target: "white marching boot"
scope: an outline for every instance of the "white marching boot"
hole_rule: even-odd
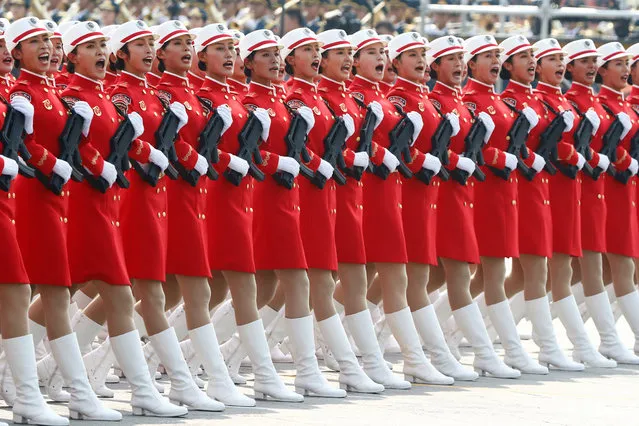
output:
[[[599,348],[599,352],[604,356],[614,360],[619,364],[639,365],[639,357],[625,347],[620,340],[616,329],[614,317],[612,312],[607,293],[605,291],[596,295],[587,297],[585,302],[600,335],[601,342]]]
[[[122,414],[117,411],[104,407],[93,391],[88,381],[87,375],[78,343],[75,333],[71,333],[62,337],[50,341],[51,350],[53,355],[56,359],[60,370],[65,380],[69,385],[70,393],[71,397],[68,406],[71,419],[80,420],[107,421],[118,421],[122,420]]]
[[[14,423],[20,423],[50,426],[64,426],[69,425],[69,420],[54,413],[47,405],[39,389],[36,368],[33,339],[31,334],[9,339],[3,339],[4,353],[13,376],[15,387],[15,398],[12,409]]]
[[[496,378],[513,379],[518,378],[522,375],[520,371],[512,369],[500,360],[495,352],[487,332],[480,312],[476,304],[472,303],[464,307],[453,311],[454,316],[457,324],[466,338],[472,346],[475,356],[473,364],[475,369],[482,375],[489,375]]]
[[[339,364],[339,379],[340,387],[345,390],[350,392],[369,393],[379,393],[384,391],[384,386],[373,381],[365,374],[353,352],[341,322],[339,315],[336,314],[328,318],[317,323],[324,341]]]
[[[623,296],[617,297],[617,303],[619,308],[629,325],[635,337],[634,353],[639,355],[639,293],[635,290]]]
[[[221,304],[212,316],[211,321],[213,323],[219,344],[223,343],[230,339],[236,331],[237,327],[235,316],[235,311],[232,304],[232,300],[230,299]]]
[[[430,356],[430,360],[432,364],[439,372],[456,380],[463,381],[473,381],[478,378],[478,374],[474,371],[465,367],[459,363],[449,350],[443,333],[438,322],[433,305],[431,304],[411,313],[417,330],[423,341],[426,349]]]
[[[505,351],[504,361],[506,365],[527,374],[545,375],[549,373],[548,368],[541,365],[534,361],[524,349],[521,344],[520,339],[509,305],[508,300],[503,301],[492,305],[487,306],[488,314],[493,325],[501,341],[502,346]]]
[[[304,397],[286,387],[276,372],[269,354],[269,349],[261,318],[248,324],[236,327],[242,343],[238,350],[245,349],[251,361],[254,375],[254,388],[255,398],[264,400],[269,399],[282,402],[304,402]]]
[[[135,327],[138,331],[139,335],[143,338],[148,338],[148,332],[145,325],[143,317],[134,309],[133,312],[133,319]]]
[[[495,343],[498,338],[498,333],[495,327],[492,322],[492,318],[489,314],[489,308],[485,299],[485,293],[482,292],[481,294],[477,296],[474,300],[478,307],[482,316],[483,321],[491,342]]]
[[[558,370],[569,371],[584,371],[584,365],[573,361],[568,358],[561,349],[557,341],[553,326],[549,300],[547,296],[532,300],[526,302],[527,317],[531,321],[533,330],[533,340],[540,349],[538,360],[541,364]]]
[[[323,360],[325,367],[335,372],[340,372],[340,365],[332,352],[330,345],[326,342],[319,326],[318,322],[314,319],[314,333],[316,344],[316,348],[319,348],[321,356]]]
[[[187,339],[180,342],[180,347],[185,360],[189,369],[191,375],[196,384],[200,389],[204,389],[206,384],[203,380],[198,377],[199,372],[201,371],[199,358],[198,359],[190,339]]]
[[[279,309],[282,313],[279,317],[279,311],[276,311],[268,305],[266,305],[258,311],[263,323],[265,330],[268,330],[271,325],[276,319],[283,317],[283,313],[283,309]],[[281,348],[281,340],[270,346],[269,344],[272,362],[276,363],[293,363],[292,355],[289,353],[285,354]],[[281,328],[285,329],[284,323],[280,318],[279,322]],[[281,333],[285,338],[286,332]]]
[[[246,378],[239,373],[242,361],[245,355],[243,349],[241,349],[242,343],[238,335],[236,334],[224,343],[225,344],[220,345],[220,350],[227,367],[229,375],[234,384],[239,385],[245,385],[247,382]]]
[[[245,395],[237,389],[230,377],[219,347],[213,324],[210,323],[195,329],[189,331],[190,338],[198,358],[200,359],[209,378],[207,390],[207,395],[222,403],[227,406],[246,407],[252,407],[256,405],[255,401]]]
[[[115,360],[115,356],[111,350],[110,340],[108,337],[102,345],[87,354],[83,357],[84,363],[88,374],[89,382],[93,390],[99,397],[106,398],[114,398],[114,391],[106,386],[106,378]]]
[[[364,371],[373,381],[382,385],[387,389],[395,389],[406,390],[411,388],[410,382],[403,380],[389,369],[383,357],[376,337],[370,310],[367,309],[358,313],[346,316],[345,319],[354,340],[361,353]]]
[[[39,380],[45,388],[45,391],[50,399],[56,402],[66,402],[70,401],[70,394],[66,391],[63,388],[65,384],[55,359],[52,354],[49,354],[37,363],[37,369]]]
[[[71,328],[76,334],[80,349],[83,356],[90,352],[93,349],[91,345],[100,331],[102,330],[102,325],[95,322],[85,315],[82,311],[78,311],[71,320]]]
[[[140,337],[136,329],[124,334],[110,338],[112,348],[118,363],[131,387],[132,394],[131,403],[133,414],[160,417],[181,417],[188,413],[187,408],[174,405],[161,396],[151,381],[140,342]]]
[[[184,306],[184,303],[183,303],[177,307],[169,314],[167,319],[170,326],[173,328],[179,342],[183,340],[188,337],[188,328],[186,320],[186,314]]]
[[[313,330],[313,317],[310,315],[300,318],[287,318],[285,319],[289,332],[290,344],[296,369],[295,388],[296,392],[306,396],[313,396],[335,398],[342,398],[346,397],[346,390],[332,388],[328,382],[322,375],[319,368],[315,354],[315,348]]]
[[[148,343],[143,346],[143,351],[151,379],[154,385],[160,394],[165,394],[164,386],[156,381],[158,377],[158,369],[161,361],[156,352],[154,346]]]
[[[149,337],[150,341],[166,370],[170,380],[170,385],[169,400],[173,403],[179,405],[185,405],[189,410],[200,411],[224,411],[224,404],[209,398],[194,382],[182,353],[177,337],[173,328],[169,327],[168,329]]]
[[[403,371],[405,379],[414,383],[421,383],[441,385],[450,385],[454,383],[454,379],[439,372],[427,359],[422,349],[420,339],[414,324],[409,308],[407,307],[399,311],[391,313],[386,313],[385,317],[392,332],[400,346],[404,362]]]
[[[591,343],[588,337],[578,308],[576,303],[574,297],[571,295],[558,301],[554,301],[553,304],[556,308],[557,314],[565,328],[568,336],[574,346],[572,358],[577,362],[585,364],[586,366],[598,368],[615,368],[618,364],[613,360],[607,359],[596,350]]]

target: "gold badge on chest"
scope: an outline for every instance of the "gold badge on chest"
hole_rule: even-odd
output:
[[[495,108],[491,105],[487,107],[487,111],[492,115],[495,115],[496,113],[496,112]]]
[[[424,112],[425,108],[425,107],[424,103],[420,102],[418,104],[418,110],[419,108],[420,112]]]
[[[313,107],[313,111],[317,116],[321,115],[321,113],[320,109],[316,106]]]
[[[51,101],[49,99],[45,99],[43,102],[43,105],[46,110],[51,110],[53,107]]]
[[[340,104],[340,108],[343,112],[347,112],[347,106],[343,103]]]
[[[188,101],[185,101],[184,104],[185,108],[190,111],[191,109],[192,111],[192,107]]]
[[[142,99],[140,102],[139,100],[139,105],[141,110],[144,111],[146,111],[147,108],[145,103]]]
[[[274,117],[276,116],[276,114],[274,110],[270,108],[266,111],[268,111],[269,116]]]
[[[93,109],[95,116],[99,116],[98,117],[102,115],[101,108],[100,110],[99,106],[94,106]]]

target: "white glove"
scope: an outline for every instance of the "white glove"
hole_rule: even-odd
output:
[[[144,133],[144,129],[143,120],[141,116],[136,112],[133,112],[127,115],[134,129],[134,139],[136,139]]]
[[[541,172],[545,166],[546,162],[543,156],[534,154],[535,156],[533,161],[532,168],[537,173]]]
[[[33,126],[34,108],[32,104],[25,97],[21,96],[15,96],[11,101],[11,106],[21,113],[25,116],[25,120],[24,129],[27,134],[33,134]]]
[[[166,170],[169,164],[168,158],[159,150],[151,146],[151,151],[149,157],[149,161],[160,168],[163,173]]]
[[[400,162],[397,157],[388,150],[389,149],[384,148],[384,156],[382,161],[384,165],[388,168],[390,172],[394,172],[397,168],[399,166]]]
[[[564,130],[564,132],[569,132],[572,130],[574,123],[574,114],[570,111],[565,111],[561,113],[561,117],[562,117],[566,126]]]
[[[370,164],[370,160],[367,152],[355,152],[354,156],[353,165],[357,167],[367,168]]]
[[[70,179],[72,172],[72,167],[64,160],[57,159],[53,168],[53,172],[63,178],[65,184]]]
[[[487,130],[486,134],[484,138],[484,143],[488,142],[495,128],[495,125],[491,117],[486,113],[482,111],[478,115],[478,119],[480,119],[484,124]]]
[[[582,153],[577,152],[578,158],[577,166],[578,170],[581,170],[583,167],[586,161],[585,157],[581,154]]]
[[[113,184],[114,184],[117,177],[117,171],[114,165],[106,161],[104,161],[103,172],[99,175],[106,180],[110,188]]]
[[[216,110],[217,114],[220,116],[224,123],[221,135],[223,135],[228,129],[232,125],[233,121],[232,113],[230,108],[226,103],[217,107]]]
[[[296,160],[290,157],[284,156],[280,156],[278,161],[277,170],[288,173],[295,177],[299,175],[300,165]]]
[[[303,106],[297,109],[297,113],[302,116],[302,118],[306,121],[307,125],[307,130],[306,134],[308,135],[314,126],[315,122],[315,119],[313,111],[308,107],[307,106]]]
[[[457,114],[451,113],[446,113],[445,117],[450,123],[452,127],[452,132],[451,136],[456,136],[459,132],[460,130],[459,117]]]
[[[434,175],[438,174],[441,169],[442,164],[439,158],[429,153],[426,153],[424,161],[422,165],[422,168],[432,171]]]
[[[84,120],[82,132],[85,137],[88,136],[92,120],[94,114],[92,109],[87,102],[83,101],[79,101],[74,104],[73,109],[74,113],[75,112],[83,118]]]
[[[179,132],[188,122],[188,115],[185,108],[183,104],[178,102],[174,102],[169,105],[169,109],[178,117],[179,121],[177,131]]]
[[[230,156],[230,161],[228,167],[233,170],[239,173],[244,177],[246,176],[249,170],[249,165],[247,161],[233,154],[229,154]]]
[[[522,113],[530,124],[529,131],[530,132],[537,125],[539,121],[539,117],[535,111],[535,110],[530,107],[526,106],[522,111]]]
[[[630,118],[627,113],[622,112],[617,114],[617,116],[621,122],[623,126],[624,129],[622,133],[620,141],[621,139],[622,141],[631,129],[632,127],[632,123]]]
[[[353,119],[349,114],[345,114],[341,116],[344,121],[345,126],[347,130],[347,135],[346,139],[350,138],[355,132],[355,127]]]
[[[603,154],[599,154],[599,161],[597,165],[597,167],[604,171],[608,169],[610,164],[610,161],[608,156]]]
[[[476,166],[474,162],[470,159],[467,158],[460,154],[459,158],[458,163],[456,167],[457,169],[462,170],[466,172],[470,175],[474,173]]]
[[[517,157],[513,154],[506,152],[503,153],[506,155],[505,167],[509,169],[510,171],[514,170],[517,166],[518,162]]]
[[[423,128],[423,119],[421,115],[415,111],[411,111],[406,114],[407,118],[411,121],[414,127],[414,130],[412,138],[411,147],[415,143],[420,133]]]
[[[637,174],[639,170],[639,165],[636,159],[632,158],[631,161],[631,165],[630,163],[629,169],[631,172],[633,176]]]
[[[253,113],[260,122],[262,126],[262,132],[261,137],[263,141],[267,140],[269,136],[271,123],[271,118],[268,113],[264,108],[257,108]]]
[[[317,171],[328,180],[332,177],[334,171],[334,167],[329,163],[321,158],[320,164]]]
[[[18,172],[18,163],[14,160],[10,158],[0,155],[0,157],[4,162],[4,166],[0,174],[8,176],[12,179],[13,179],[17,176]]]
[[[205,175],[208,172],[209,164],[207,160],[203,155],[197,154],[198,158],[194,168],[200,175],[201,176]]]
[[[593,127],[592,134],[593,135],[595,135],[598,130],[600,126],[600,122],[601,122],[600,118],[594,110],[590,109],[585,113],[585,118],[587,118],[591,123]]]
[[[376,101],[372,101],[369,105],[370,106],[372,111],[376,117],[376,122],[374,127],[375,129],[380,125],[383,120],[384,116],[384,112],[382,107],[380,103]]]

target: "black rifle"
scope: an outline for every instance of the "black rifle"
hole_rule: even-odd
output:
[[[324,152],[323,159],[329,163],[334,168],[333,177],[336,182],[341,185],[346,185],[346,177],[340,172],[339,168],[345,168],[345,163],[343,155],[343,151],[347,135],[347,129],[342,117],[335,117],[335,122],[324,140]],[[315,185],[321,189],[325,186],[327,179],[318,170],[310,181]]]
[[[67,162],[72,168],[71,178],[80,183],[83,179],[83,175],[78,169],[82,169],[81,160],[78,148],[82,135],[84,120],[80,115],[71,110],[59,139],[60,147],[60,152],[57,158]],[[57,195],[60,195],[65,184],[64,179],[54,172],[48,176],[36,169],[36,175],[40,181],[51,191]]]
[[[529,181],[534,176],[535,172],[526,166],[522,159],[528,158],[528,152],[526,148],[526,143],[530,129],[530,123],[523,113],[510,105],[504,102],[512,111],[518,115],[510,129],[508,135],[510,142],[505,152],[515,155],[517,158],[517,168],[527,179],[530,175]],[[489,166],[492,172],[497,176],[505,180],[509,179],[511,172],[509,168],[501,169]]]
[[[633,158],[637,160],[639,159],[639,131],[634,134],[631,140],[630,144],[630,148],[629,155]],[[628,169],[623,171],[617,171],[614,178],[625,185],[632,176],[632,173]],[[635,110],[635,114],[639,116],[636,112]]]
[[[583,156],[588,161],[592,160],[592,153],[590,147],[590,143],[593,135],[592,133],[594,128],[592,124],[585,114],[580,111],[576,105],[572,105],[581,118],[580,123],[574,133],[574,144],[575,150]],[[558,169],[565,175],[574,179],[576,178],[578,170],[577,166],[567,165],[561,165],[561,168],[558,163]],[[593,168],[586,162],[583,167],[582,171],[586,174],[591,177],[593,176]]]
[[[465,139],[465,150],[463,155],[477,164],[473,175],[477,180],[482,182],[485,181],[486,176],[479,167],[480,165],[484,165],[484,160],[482,150],[487,129],[481,119],[475,118],[474,122],[468,134]],[[451,177],[460,184],[465,185],[470,176],[467,172],[459,169],[455,169],[451,171]]]
[[[259,119],[251,112],[249,112],[248,119],[238,136],[239,146],[237,156],[248,162],[249,166],[249,174],[259,181],[263,181],[265,177],[264,173],[256,166],[262,164],[262,159],[259,148],[260,140],[263,128]],[[239,186],[243,176],[239,172],[229,169],[223,173],[227,180],[236,186]]]
[[[0,142],[2,145],[2,155],[16,161],[18,165],[20,174],[28,178],[33,178],[35,175],[35,170],[19,159],[19,155],[23,160],[27,161],[32,157],[24,144],[24,128],[25,118],[23,114],[7,104],[7,110],[2,130],[0,133]],[[0,178],[0,189],[6,192],[10,190],[11,180],[10,176],[2,175]]]
[[[288,149],[287,156],[291,157],[300,163],[300,174],[310,180],[314,177],[314,172],[303,163],[309,162],[311,159],[310,155],[306,147],[307,131],[308,126],[304,118],[299,114],[293,112],[290,126],[285,139]],[[279,171],[274,174],[273,177],[277,183],[289,189],[293,189],[294,176],[287,172]]]
[[[115,133],[110,140],[110,144],[111,150],[109,155],[106,160],[115,166],[117,173],[115,184],[122,188],[128,188],[130,184],[127,178],[125,177],[124,172],[130,168],[130,164],[128,154],[135,135],[135,130],[129,118],[125,116],[123,120],[119,125]],[[88,183],[101,192],[105,193],[109,187],[108,182],[100,176],[94,176],[88,172],[83,175]]]
[[[555,175],[557,171],[555,165],[557,162],[557,147],[563,136],[564,131],[566,128],[566,124],[563,118],[559,112],[555,110],[547,103],[542,101],[547,108],[556,116],[542,133],[540,136],[540,143],[535,153],[537,155],[541,156],[546,162],[544,169],[551,175]]]
[[[164,173],[171,179],[176,180],[179,176],[178,172],[171,163],[178,163],[178,158],[174,146],[174,142],[178,133],[179,118],[170,109],[166,108],[163,118],[155,134],[156,142],[155,148],[162,152],[169,159],[169,164]],[[162,172],[158,166],[152,163],[148,164],[147,171],[142,165],[137,162],[133,162],[134,168],[146,182],[155,187]]]
[[[412,122],[400,108],[396,106],[397,111],[404,116],[389,133],[390,145],[388,149],[399,161],[397,169],[405,178],[411,178],[413,174],[406,164],[411,162],[410,149],[414,131],[414,126]],[[390,170],[383,164],[377,166],[373,166],[373,172],[379,177],[385,180],[390,174]]]
[[[431,149],[430,154],[436,157],[441,161],[442,165],[447,165],[449,162],[448,153],[448,149],[453,130],[451,122],[443,115],[437,128],[431,139]],[[432,170],[421,168],[414,176],[425,184],[430,184],[434,176],[434,174]],[[449,179],[450,175],[447,169],[442,166],[437,174],[442,180],[446,181]]]
[[[370,106],[368,107],[362,102],[355,98],[353,98],[362,108],[366,108],[366,114],[359,133],[359,143],[356,152],[366,152],[370,157],[372,153],[372,139],[377,119]],[[363,174],[366,169],[358,166],[354,166],[351,168],[344,168],[343,170],[346,175],[352,177],[358,181],[360,181]]]
[[[199,137],[199,146],[197,152],[207,160],[207,171],[206,175],[210,180],[215,180],[219,177],[212,165],[219,161],[217,146],[224,126],[224,122],[217,112],[214,112]],[[196,186],[201,175],[196,169],[187,170],[178,160],[174,165],[180,176],[192,186]]]
[[[617,161],[616,154],[616,150],[621,141],[621,136],[624,131],[623,124],[617,115],[604,104],[602,102],[602,106],[608,114],[616,117],[606,132],[603,137],[603,145],[600,154],[606,155],[610,160],[610,166],[606,171],[611,175],[616,176],[617,172],[612,164]],[[592,179],[597,180],[604,171],[599,168],[595,168],[593,171]]]

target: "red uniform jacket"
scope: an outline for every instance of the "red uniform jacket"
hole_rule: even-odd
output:
[[[187,76],[189,83],[194,90],[199,90],[204,82],[204,77],[195,73],[191,71],[189,71]]]
[[[161,75],[157,75],[153,73],[149,72],[144,75],[147,81],[147,83],[151,86],[156,87],[160,81],[161,77]]]
[[[227,82],[231,90],[232,91],[237,93],[242,99],[248,92],[248,84],[239,82],[239,81],[229,78]]]

